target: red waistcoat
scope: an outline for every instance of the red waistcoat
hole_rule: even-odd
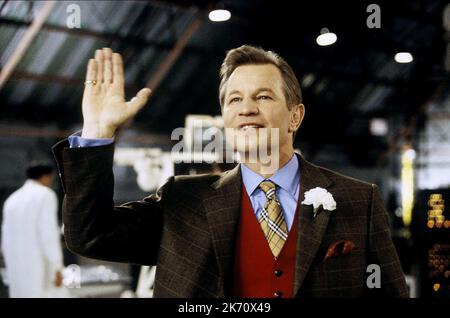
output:
[[[285,298],[293,297],[294,275],[296,252],[297,230],[297,208],[291,229],[279,257],[275,259],[269,247],[268,243],[258,222],[245,187],[243,186],[242,191],[240,220],[237,234],[234,263],[233,278],[230,295],[233,297],[254,298],[260,298],[281,297]]]

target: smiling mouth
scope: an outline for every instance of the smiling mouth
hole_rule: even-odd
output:
[[[238,127],[238,130],[246,131],[251,129],[255,129],[264,128],[264,126],[255,124],[245,124],[247,125],[242,125]]]

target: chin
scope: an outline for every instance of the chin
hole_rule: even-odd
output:
[[[248,145],[240,145],[236,147],[235,146],[235,151],[239,152],[242,156],[243,155],[249,156],[250,154],[254,155],[258,155],[259,153],[259,149],[260,149],[258,145],[250,145],[246,144]]]
[[[273,148],[277,148],[277,145],[272,144],[272,137],[270,133],[264,132],[263,133],[252,131],[245,131],[232,129],[234,130],[227,131],[226,139],[227,137],[227,143],[234,151],[239,152],[241,156],[244,156],[254,158],[258,158],[261,156],[266,156],[271,154]]]
[[[254,144],[249,144],[241,145],[234,150],[240,154],[241,160],[246,162],[253,163],[261,162],[264,163],[268,163],[273,161],[278,162],[279,155],[278,152],[278,148],[271,148],[269,143],[269,148],[266,144],[260,145],[256,143]]]

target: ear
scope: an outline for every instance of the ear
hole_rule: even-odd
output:
[[[305,107],[301,102],[300,104],[294,105],[292,107],[291,112],[291,116],[289,126],[289,132],[293,132],[298,130],[303,120],[305,113]]]

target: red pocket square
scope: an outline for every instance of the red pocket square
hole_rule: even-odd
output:
[[[355,245],[352,241],[348,240],[340,240],[330,245],[328,249],[324,258],[324,260],[326,260],[330,258],[349,254],[355,249]]]

